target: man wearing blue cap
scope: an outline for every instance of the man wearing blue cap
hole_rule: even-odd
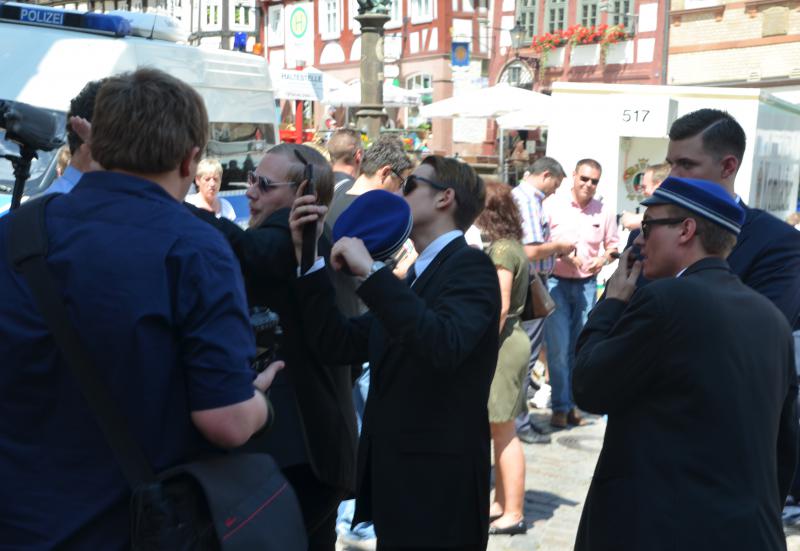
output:
[[[637,243],[644,256],[629,267],[630,249],[606,286],[606,299],[594,309],[578,341],[572,391],[580,408],[609,416],[605,439],[578,530],[576,550],[639,549],[704,549],[785,550],[780,511],[790,486],[797,456],[797,391],[791,331],[782,313],[767,299],[742,283],[724,260],[735,243],[745,217],[744,209],[723,189],[713,182],[670,177],[643,204],[647,206]],[[634,292],[640,271],[654,282]]]
[[[332,363],[370,362],[372,375],[359,446],[356,521],[373,520],[380,551],[407,549],[484,551],[488,538],[490,455],[487,403],[498,352],[500,296],[495,267],[485,253],[469,246],[462,235],[484,207],[484,184],[471,167],[456,160],[433,156],[427,157],[401,187],[413,217],[411,237],[420,254],[405,282],[396,278],[389,267],[375,261],[363,239],[343,236],[333,247],[330,257],[334,269],[346,269],[364,280],[357,292],[371,312],[358,318],[344,319],[335,307],[331,286],[321,262],[297,280],[298,295],[303,297],[303,320],[309,346]],[[303,224],[320,223],[326,209],[313,204],[314,197],[302,196],[295,201],[291,220],[296,256],[301,259]]]

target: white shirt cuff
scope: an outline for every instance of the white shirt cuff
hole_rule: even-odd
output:
[[[318,257],[313,264],[305,274],[300,273],[301,268],[298,265],[297,272],[297,276],[300,277],[306,276],[322,269],[325,267],[325,262],[324,257]]]

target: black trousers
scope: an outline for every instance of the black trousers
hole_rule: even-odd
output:
[[[286,467],[282,470],[297,495],[303,515],[309,542],[309,551],[335,551],[336,538],[335,525],[337,514],[338,505],[346,495],[346,491],[327,485],[316,478],[309,464],[302,464]]]

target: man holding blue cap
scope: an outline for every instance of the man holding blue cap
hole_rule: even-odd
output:
[[[298,293],[303,299],[303,320],[308,346],[331,364],[369,361],[372,374],[360,440],[355,522],[373,520],[380,551],[407,549],[485,551],[488,538],[490,453],[487,402],[498,353],[500,296],[495,267],[486,254],[467,245],[463,235],[484,207],[484,183],[471,167],[454,159],[430,155],[404,182],[401,190],[413,217],[411,238],[420,254],[405,282],[395,277],[390,268],[374,260],[363,238],[343,237],[334,244],[330,257],[334,270],[346,269],[363,280],[357,292],[371,312],[347,321],[335,308],[333,293],[321,260],[297,281]],[[314,205],[314,197],[302,196],[295,201],[291,218],[296,257],[301,258],[303,224],[317,223],[319,232],[326,208]]]
[[[707,181],[670,177],[642,204],[647,206],[637,243],[643,256],[631,264],[631,250],[627,250],[606,288],[606,298],[594,309],[579,339],[573,381],[574,396],[581,409],[609,415],[603,447],[583,511],[575,548],[579,551],[615,549],[700,549],[785,550],[780,511],[789,489],[797,456],[797,391],[791,331],[784,315],[766,298],[742,283],[726,262],[746,216],[743,208],[719,185]],[[641,272],[654,281],[636,291],[636,280]]]

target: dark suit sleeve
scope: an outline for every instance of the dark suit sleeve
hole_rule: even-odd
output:
[[[359,295],[392,338],[403,339],[408,348],[426,359],[434,369],[454,372],[471,353],[489,329],[496,331],[500,305],[499,285],[495,269],[482,252],[472,249],[453,258],[434,277],[441,278],[442,282],[436,296],[427,303],[402,281],[396,278],[387,267],[379,271],[366,280],[357,291]]]
[[[792,368],[788,374],[789,381],[789,391],[784,400],[781,416],[778,436],[777,449],[778,466],[777,466],[781,508],[783,508],[786,498],[790,490],[797,466],[798,454],[798,440],[800,436],[800,428],[798,424],[798,412],[797,407],[798,385],[796,371]],[[794,367],[794,348],[790,345],[789,354],[789,365]]]
[[[307,344],[317,358],[318,362],[324,365],[346,365],[367,362],[369,335],[372,318],[369,313],[355,318],[347,319],[339,311],[335,303],[335,292],[326,270],[322,269],[297,279],[296,286],[301,302],[304,337]]]
[[[616,299],[606,299],[593,310],[577,341],[575,367],[573,373],[573,392],[576,404],[586,411],[597,413],[610,413],[629,404],[655,376],[654,369],[660,350],[659,328],[664,326],[657,296],[645,289],[637,290],[629,304]]]
[[[740,274],[744,283],[771,300],[784,314],[792,327],[797,328],[798,318],[800,314],[800,233],[787,225],[779,235],[770,234],[767,245],[759,252],[751,269],[746,274]],[[765,213],[761,216],[770,216]]]

